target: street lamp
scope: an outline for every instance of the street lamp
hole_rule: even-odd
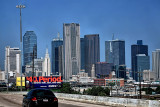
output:
[[[21,63],[19,64],[21,64],[20,68],[21,74],[21,92],[22,90],[22,24],[21,11],[22,8],[25,8],[25,6],[20,4],[21,5],[18,5],[15,7],[20,9],[20,43],[21,55],[20,53],[21,57]]]

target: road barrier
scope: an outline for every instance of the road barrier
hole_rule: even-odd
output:
[[[160,100],[152,100],[136,99],[126,98],[110,97],[94,96],[88,95],[84,95],[72,94],[56,93],[55,94],[56,96],[61,99],[70,100],[78,101],[82,102],[91,103],[100,104],[113,106],[118,107],[160,107]],[[9,92],[9,94],[27,94],[27,92]]]

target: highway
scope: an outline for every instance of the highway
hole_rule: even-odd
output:
[[[23,96],[21,95],[16,95],[8,94],[0,93],[0,107],[22,107],[21,103],[22,105],[22,102]],[[59,99],[59,107],[108,107],[110,106],[97,105],[93,104],[89,104],[80,102],[70,101],[62,99]]]

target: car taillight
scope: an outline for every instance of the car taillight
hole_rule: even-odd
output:
[[[37,101],[36,97],[34,97],[33,96],[32,101]]]
[[[54,101],[58,101],[58,99],[56,98],[54,98]]]

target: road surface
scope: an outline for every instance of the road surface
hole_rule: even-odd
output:
[[[8,94],[0,93],[0,107],[22,107],[21,103],[22,104],[23,95],[22,97],[22,95],[18,95]],[[71,101],[67,100],[59,99],[59,107],[108,107],[110,106],[106,106],[100,105],[90,104],[79,102]]]

